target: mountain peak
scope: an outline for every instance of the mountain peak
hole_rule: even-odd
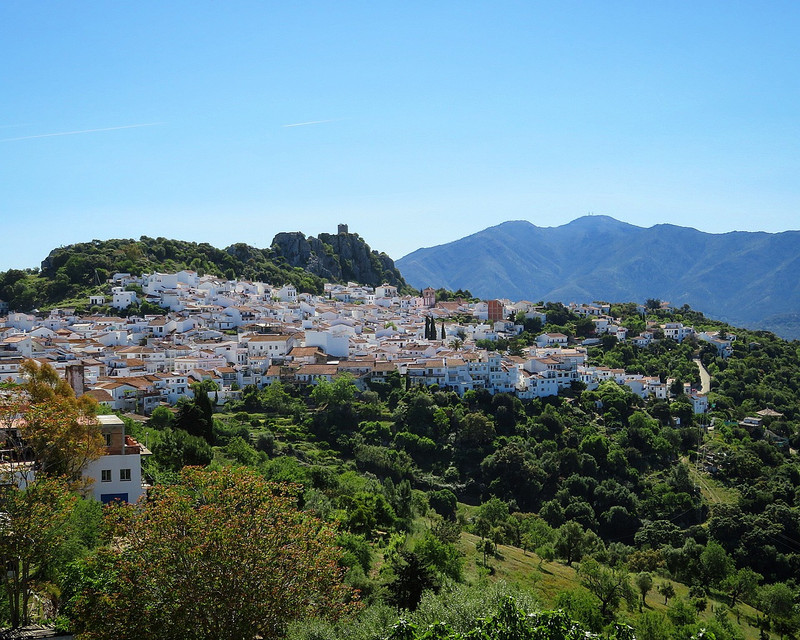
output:
[[[595,229],[598,228],[642,228],[616,219],[607,215],[588,214],[577,218],[562,226],[567,227],[576,228],[574,227]]]

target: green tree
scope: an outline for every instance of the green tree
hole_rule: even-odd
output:
[[[448,489],[437,490],[430,492],[428,496],[430,506],[438,513],[447,519],[454,520],[456,515],[457,501],[456,495]]]
[[[577,621],[583,624],[592,632],[597,633],[601,631],[607,622],[600,614],[595,597],[585,589],[579,588],[560,590],[555,599],[555,607],[562,610],[572,618]]]
[[[610,619],[624,598],[629,604],[635,600],[628,573],[621,567],[610,568],[602,565],[591,557],[581,562],[578,571],[581,580],[581,584],[597,597],[600,602],[600,611],[603,618]]]
[[[518,442],[511,442],[488,456],[483,461],[480,466],[490,491],[507,499],[516,498],[520,508],[528,508],[534,505],[536,497],[540,493],[545,474],[536,463],[533,455],[528,452]]]
[[[160,469],[171,471],[179,471],[185,466],[204,466],[210,464],[213,457],[212,448],[206,440],[200,437],[191,435],[182,429],[174,429],[166,428],[161,434],[161,438],[153,446],[153,457],[156,464]]]
[[[158,406],[153,411],[149,419],[147,424],[157,429],[162,429],[170,427],[173,425],[175,418],[173,411],[164,406]]]
[[[738,601],[751,599],[756,593],[763,576],[748,567],[743,567],[727,576],[722,582],[721,586],[729,594],[732,610],[736,605]]]
[[[539,557],[539,562],[538,569],[541,570],[543,565],[552,561],[555,557],[555,551],[554,547],[550,544],[545,544],[535,548],[535,552]]]
[[[697,623],[697,609],[693,604],[681,598],[677,598],[673,604],[669,609],[667,614],[671,622],[677,627],[686,627]]]
[[[759,602],[761,608],[782,636],[796,628],[798,616],[795,607],[795,593],[786,583],[780,582],[763,586],[759,593]]]
[[[393,577],[387,584],[391,602],[397,607],[414,611],[418,606],[424,591],[438,589],[438,582],[431,568],[419,554],[407,551],[400,551],[394,558],[391,566]]]
[[[676,593],[674,587],[671,582],[662,582],[658,587],[658,591],[665,599],[664,604],[667,605],[670,599],[675,597]]]
[[[573,561],[580,561],[583,555],[590,549],[593,538],[580,524],[574,521],[568,521],[556,530],[554,545],[555,550],[558,556],[566,561],[567,565],[571,566]]]
[[[706,545],[700,556],[701,571],[706,584],[715,587],[719,586],[725,579],[728,575],[733,567],[733,561],[724,549],[719,543],[712,539]]]
[[[648,298],[645,303],[646,310],[654,311],[660,309],[661,304],[661,300],[656,298]]]
[[[214,441],[213,434],[213,407],[205,386],[200,383],[196,383],[191,386],[194,394],[193,400],[181,399],[178,404],[178,409],[174,424],[177,429],[182,429],[191,435],[201,437],[212,445]]]
[[[454,544],[442,541],[431,532],[427,532],[415,545],[413,551],[419,555],[425,565],[433,569],[446,578],[459,582],[463,580],[463,556]]]
[[[346,373],[339,376],[332,382],[322,379],[315,386],[311,394],[311,398],[317,406],[333,408],[352,404],[357,389],[353,381],[352,375]]]
[[[264,387],[258,394],[258,398],[260,405],[260,409],[266,412],[272,412],[281,415],[298,415],[303,411],[302,403],[291,396],[284,385],[279,380],[275,380],[269,385]]]
[[[240,436],[233,436],[228,442],[222,450],[226,458],[247,466],[255,466],[259,459],[258,454],[251,444]]]
[[[106,519],[119,542],[104,552],[111,557],[112,574],[105,585],[86,588],[74,606],[74,622],[83,639],[114,637],[123,640],[146,637],[156,640],[185,637],[234,639],[281,636],[288,621],[312,614],[336,617],[352,608],[352,592],[341,582],[342,572],[338,565],[342,550],[335,545],[335,532],[326,524],[297,508],[297,488],[271,484],[242,467],[212,472],[191,467],[183,470],[178,485],[155,488],[145,505],[113,505]]]
[[[489,538],[482,538],[477,544],[477,550],[482,553],[483,557],[483,564],[486,568],[487,564],[488,555],[489,556],[494,554],[496,550],[496,545],[494,541]]]
[[[104,452],[104,445],[95,413],[97,404],[89,397],[76,398],[72,389],[49,364],[40,365],[34,360],[25,360],[20,367],[20,372],[25,379],[23,384],[12,388],[0,396],[0,426],[11,427],[13,422],[19,433],[19,438],[11,437],[12,430],[4,431],[6,449],[16,450],[12,460],[34,460],[37,474],[43,473],[54,476],[62,476],[75,485],[82,483],[81,474],[87,463],[98,458]]]
[[[38,569],[54,558],[59,546],[68,533],[65,526],[73,509],[76,499],[63,479],[55,478],[40,474],[35,481],[21,488],[13,484],[6,488],[3,494],[3,513],[0,519],[0,561],[3,567],[2,580],[8,600],[12,627],[25,626],[30,622],[30,600]]]
[[[478,517],[486,520],[493,527],[497,526],[508,519],[509,515],[509,507],[507,503],[495,497],[493,497],[481,504],[478,510]]]
[[[634,580],[636,587],[640,593],[641,597],[639,608],[641,612],[645,602],[647,593],[653,588],[653,579],[651,574],[647,572],[640,572],[635,576]]]
[[[673,635],[673,629],[668,619],[661,613],[650,611],[645,611],[639,618],[636,624],[636,638],[639,640],[669,640]]]

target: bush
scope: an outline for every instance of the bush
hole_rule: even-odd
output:
[[[275,451],[275,438],[273,432],[266,432],[258,435],[255,446],[256,450],[266,453],[268,456],[272,456]]]
[[[441,516],[448,519],[455,519],[457,504],[457,499],[454,493],[446,488],[438,491],[433,491],[428,494],[428,499],[430,506]]]

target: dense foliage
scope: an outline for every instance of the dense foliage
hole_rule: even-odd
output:
[[[119,503],[109,508],[105,518],[120,544],[94,561],[105,564],[106,582],[99,588],[92,583],[72,603],[81,638],[176,638],[189,633],[194,638],[236,638],[273,637],[280,635],[288,621],[323,612],[334,619],[354,606],[349,588],[342,584],[334,531],[323,522],[296,508],[296,499],[290,486],[271,485],[246,469],[231,469],[215,472],[188,467],[182,471],[178,484],[156,490],[144,508]]]
[[[84,502],[77,507],[77,496],[70,491],[83,486],[81,471],[86,463],[100,456],[103,450],[103,440],[94,415],[96,405],[88,396],[77,400],[71,388],[50,365],[27,360],[19,368],[26,381],[20,386],[6,385],[0,390],[0,434],[2,438],[2,457],[0,503],[0,562],[4,568],[1,584],[5,602],[2,609],[13,627],[30,623],[32,602],[47,602],[53,592],[52,587],[63,578],[64,563],[80,555],[82,548],[93,545],[92,535],[82,538],[82,515],[92,514]]]

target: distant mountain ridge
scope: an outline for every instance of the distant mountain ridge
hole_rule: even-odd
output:
[[[585,216],[559,227],[539,227],[527,221],[509,221],[444,245],[416,250],[395,262],[410,285],[468,289],[476,296],[551,301],[638,300],[657,297],[678,306],[685,304],[730,323],[768,329],[788,338],[800,336],[800,230],[777,233],[753,232],[705,233],[692,228],[661,224],[646,228],[624,223],[607,216]]]

